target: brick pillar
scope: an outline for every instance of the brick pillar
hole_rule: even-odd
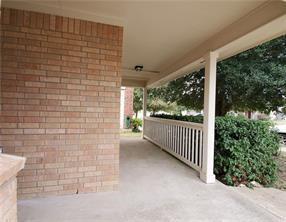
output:
[[[2,75],[1,79],[2,107],[0,119],[1,131],[0,145],[4,146],[4,152],[27,157],[27,162],[25,168],[19,175],[18,179],[19,193],[20,197],[29,197],[104,191],[117,189],[119,180],[119,117],[122,44],[123,28],[115,26],[59,16],[27,11],[4,8],[2,12],[2,29],[3,33],[1,50],[2,60]]]

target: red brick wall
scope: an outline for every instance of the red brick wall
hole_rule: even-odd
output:
[[[125,100],[124,107],[124,115],[125,117],[128,116],[132,117],[134,113],[133,108],[133,88],[127,87],[125,90],[125,98],[124,102]]]
[[[2,9],[2,43],[1,47],[2,61],[2,75],[1,79],[2,107],[0,121],[1,132],[0,145],[4,145],[4,152],[27,157],[26,166],[18,177],[19,195],[24,198],[37,196],[93,192],[117,189],[119,177],[119,115],[122,43],[123,28],[119,27],[58,16],[11,9]]]

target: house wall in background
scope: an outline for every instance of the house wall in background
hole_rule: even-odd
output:
[[[127,87],[125,91],[125,98],[124,115],[125,117],[130,116],[131,118],[134,114],[133,107],[133,93],[134,89],[130,87]]]
[[[120,108],[120,129],[127,128],[126,121],[126,119],[128,116],[132,118],[134,114],[133,107],[133,94],[134,88],[128,87],[121,87],[121,91]]]

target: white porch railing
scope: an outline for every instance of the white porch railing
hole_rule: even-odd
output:
[[[202,167],[203,141],[203,124],[164,119],[160,118],[148,117],[144,117],[144,137],[157,145],[177,158],[182,161],[196,170],[200,172]]]

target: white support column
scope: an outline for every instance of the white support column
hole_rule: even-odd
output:
[[[144,138],[145,119],[147,110],[147,89],[145,86],[143,89],[143,127],[142,138]]]
[[[123,129],[124,127],[124,116],[125,100],[125,91],[126,87],[121,87],[120,103],[120,128]]]
[[[218,54],[215,52],[210,52],[204,57],[206,63],[205,68],[205,72],[204,95],[204,109],[203,114],[204,112],[203,135],[203,163],[202,170],[200,174],[200,178],[206,183],[215,183],[215,176],[213,172],[214,164],[214,151],[215,115],[215,108],[216,86],[216,66]]]

